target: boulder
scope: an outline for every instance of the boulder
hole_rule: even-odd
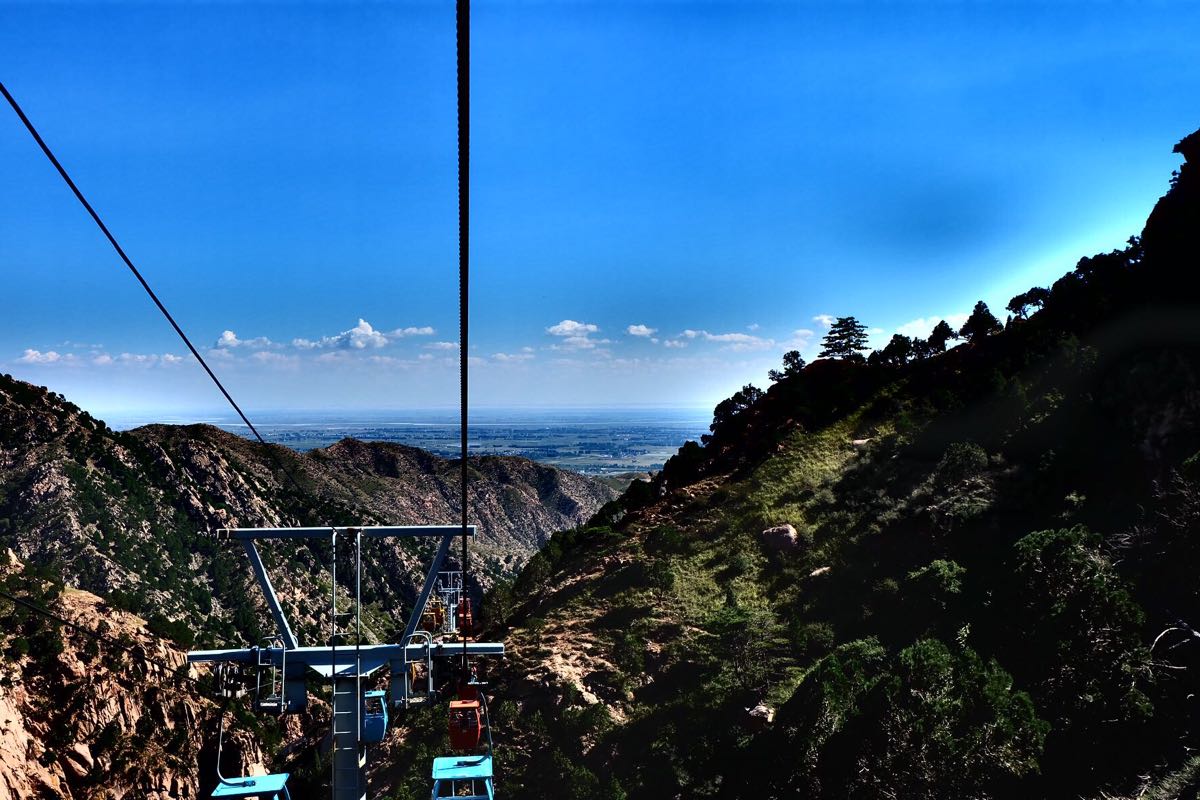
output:
[[[71,746],[70,753],[70,757],[79,761],[90,770],[94,766],[94,762],[89,745],[82,742],[76,742]]]
[[[752,708],[746,709],[745,726],[749,731],[758,732],[764,730],[772,724],[774,719],[775,713],[774,709],[761,703]]]
[[[801,548],[801,539],[793,524],[784,524],[763,530],[760,536],[763,545],[769,549],[778,552],[793,552]]]

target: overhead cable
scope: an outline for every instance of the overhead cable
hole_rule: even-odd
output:
[[[278,457],[241,408],[155,292],[141,272],[133,263],[110,230],[67,172],[8,89],[0,81],[0,91],[13,109],[45,155],[115,250],[118,255],[230,405],[259,442],[265,446],[271,457],[301,494],[306,493],[293,473]]]

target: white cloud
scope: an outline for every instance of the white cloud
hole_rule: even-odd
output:
[[[698,330],[688,329],[681,332],[680,336],[689,339],[700,339],[725,345],[722,349],[741,352],[766,350],[775,347],[777,343],[772,339],[764,338],[741,332],[719,333],[715,334],[705,330]],[[669,347],[679,347],[684,344],[681,339],[676,339],[674,345],[669,341],[665,344]]]
[[[261,364],[267,365],[286,366],[295,366],[299,359],[295,356],[290,356],[268,351],[257,351],[250,357],[255,361]]]
[[[401,328],[388,332],[378,331],[368,322],[360,318],[356,326],[332,336],[325,336],[318,339],[294,338],[291,343],[293,347],[304,350],[325,349],[363,349],[383,347],[393,340],[414,336],[430,336],[436,332],[432,326],[413,326]],[[217,350],[227,350],[235,348],[247,348],[259,350],[281,346],[265,336],[242,340],[233,330],[224,330],[213,346]]]
[[[138,354],[125,352],[119,355],[116,360],[120,363],[147,366],[157,363],[158,357],[152,354]]]
[[[570,336],[563,339],[561,345],[551,345],[551,349],[556,350],[587,350],[594,349],[599,345],[611,344],[611,341],[607,339],[594,340],[585,335],[581,336]]]
[[[415,361],[411,359],[398,358],[393,356],[381,355],[371,355],[366,358],[366,361],[374,365],[396,369],[408,369],[414,366],[418,365],[419,361]],[[431,359],[433,357],[428,354],[420,354],[419,359],[427,356]]]
[[[663,342],[664,346],[671,349],[681,349],[687,347],[687,342],[677,339],[668,339]]]
[[[41,364],[57,363],[63,360],[63,356],[54,350],[43,352],[33,349],[26,349],[21,357],[17,360],[22,363]]]
[[[581,336],[585,337],[592,333],[599,332],[599,328],[596,324],[578,322],[570,319],[564,319],[559,323],[546,328],[546,332],[553,335],[563,337],[576,337]]]
[[[457,342],[445,341],[436,341],[423,345],[424,349],[435,350],[443,350],[447,351],[452,350],[457,350],[459,346]]]
[[[111,359],[104,364],[112,363],[140,367],[165,366],[172,366],[183,362],[186,358],[173,354],[147,354],[124,352]],[[100,363],[98,356],[92,363]]]
[[[759,330],[761,326],[757,323],[752,323],[747,325],[747,329],[753,332]]]
[[[710,341],[732,343],[750,343],[762,341],[760,338],[749,334],[739,333],[711,334],[706,331],[703,333],[705,340]]]
[[[627,327],[626,332],[630,335],[638,337],[649,337],[656,333],[657,329],[649,327],[643,324],[632,324]]]
[[[813,336],[815,335],[813,330],[807,329],[797,329],[792,332],[790,339],[782,343],[782,346],[789,349],[802,350],[810,346]]]
[[[897,328],[896,332],[907,336],[924,338],[928,336],[937,323],[943,319],[956,331],[963,325],[970,315],[964,313],[941,316],[933,316],[918,318],[905,323]]]
[[[224,330],[214,345],[215,348],[234,348],[239,347],[262,348],[275,346],[273,342],[266,337],[257,337],[250,339],[241,339],[231,330]]]
[[[827,328],[831,328],[835,320],[835,319],[832,315],[826,314],[819,314],[812,317],[812,321],[816,322]]]
[[[430,353],[423,353],[418,356],[418,360],[423,361],[431,361],[435,359],[434,355]]]
[[[113,363],[113,359],[108,353],[102,353],[92,358],[92,363],[99,366],[111,365]]]
[[[360,318],[357,325],[350,329],[333,336],[325,336],[318,340],[311,340],[300,338],[294,339],[292,343],[295,347],[302,349],[354,349],[379,348],[385,346],[388,342],[388,336],[384,333],[376,330],[365,320]]]
[[[530,360],[534,358],[533,353],[524,352],[511,354],[500,352],[492,355],[493,360],[500,362],[521,362]]]
[[[761,339],[753,337],[751,341],[740,341],[729,344],[721,349],[737,352],[748,352],[769,350],[777,348],[774,339]]]
[[[550,350],[595,350],[597,346],[612,343],[607,339],[590,339],[591,334],[598,332],[600,328],[594,324],[566,319],[555,325],[545,328],[546,332],[562,339],[561,343],[557,345],[551,345]]]

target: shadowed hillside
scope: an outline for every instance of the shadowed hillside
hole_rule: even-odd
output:
[[[979,306],[955,347],[949,327],[925,340],[898,339],[866,358],[851,346],[807,366],[791,353],[766,392],[750,385],[718,406],[704,444],[688,443],[650,483],[635,484],[582,529],[554,538],[511,583],[496,587],[485,608],[511,647],[495,707],[511,795],[584,798],[719,797],[1068,797],[1121,793],[1151,797],[1194,796],[1200,684],[1200,482],[1200,239],[1200,133],[1175,147],[1187,159],[1139,236],[1124,249],[1083,259],[1052,286],[1014,297],[1006,324]],[[854,320],[841,326],[853,341]]]

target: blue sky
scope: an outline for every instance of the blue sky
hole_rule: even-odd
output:
[[[999,312],[1012,293],[1054,280],[1081,256],[1118,246],[1140,226],[1179,162],[1170,147],[1200,125],[1199,5],[1150,3],[476,2],[473,27],[472,402],[478,405],[711,405],[749,380],[760,384],[787,348],[815,355],[826,315],[856,314],[882,342],[896,330],[919,333],[985,299]],[[248,409],[449,407],[457,400],[453,3],[0,2],[0,74],[139,266]],[[8,110],[0,110],[0,370],[53,387],[95,412],[218,409],[221,401]]]

